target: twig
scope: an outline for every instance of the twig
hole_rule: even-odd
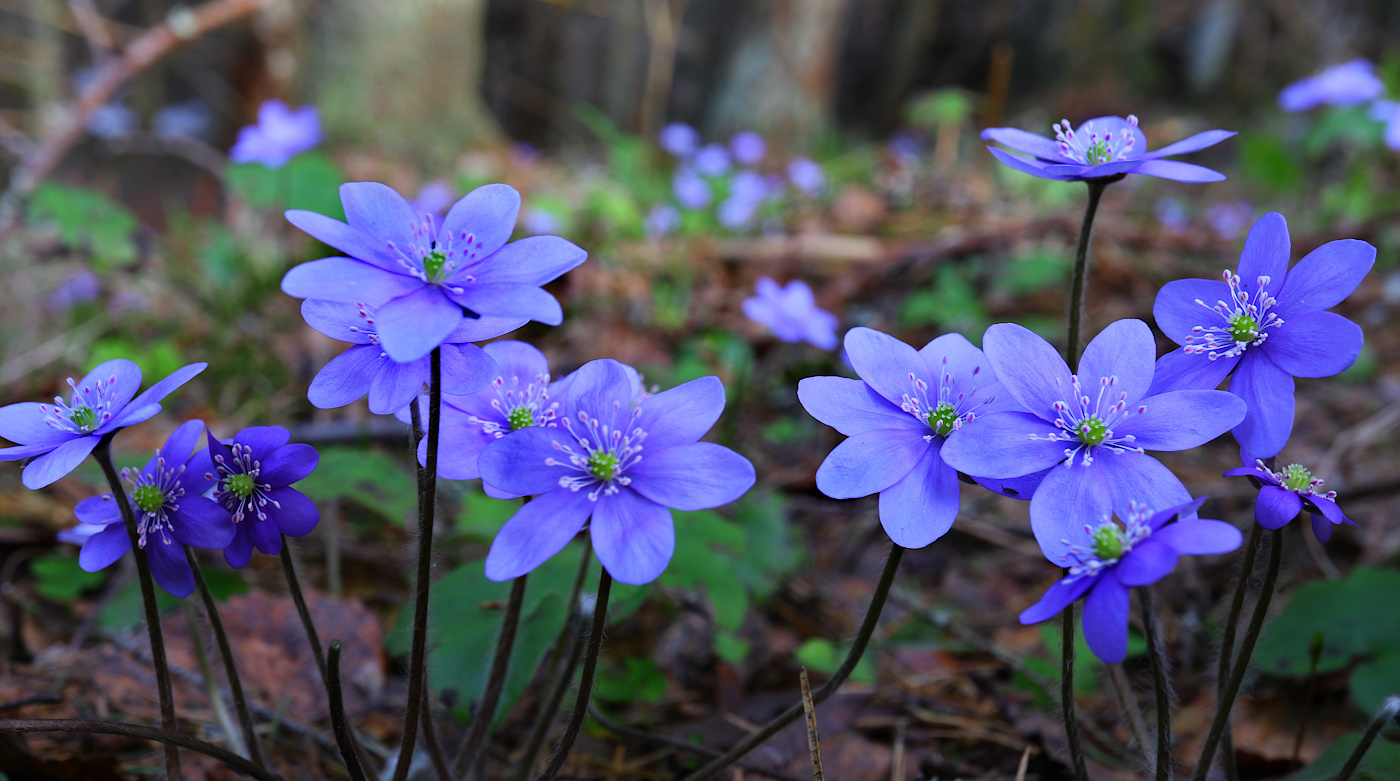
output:
[[[438,775],[439,781],[454,781],[446,762],[436,735],[436,729],[432,717],[430,698],[424,696],[422,703],[421,725],[425,744],[430,758]]]
[[[232,750],[240,756],[249,757],[246,739],[235,725],[225,703],[225,699],[212,672],[193,601],[183,601],[182,606],[185,610],[194,655],[199,669],[206,695],[214,712],[215,717],[226,736]]]
[[[89,46],[94,62],[100,64],[104,62],[115,47],[115,43],[103,17],[92,0],[68,0],[67,4],[77,28],[81,31]]]
[[[116,722],[76,719],[16,719],[12,720],[0,720],[0,732],[28,733],[35,732],[78,732],[120,735],[159,742],[165,745],[182,747],[220,760],[231,769],[261,781],[282,781],[280,776],[260,768],[249,761],[222,747],[178,732],[140,725]]]
[[[516,776],[517,781],[527,781],[532,776],[538,754],[546,738],[579,662],[585,636],[581,629],[581,621],[579,597],[589,566],[592,551],[586,538],[583,544],[584,550],[569,599],[570,615],[554,644],[556,652],[546,679],[550,681],[548,692],[542,703],[525,749],[521,756]]]
[[[800,669],[800,683],[802,702],[805,717],[809,755],[813,770],[814,781],[825,781],[824,772],[821,759],[820,746],[815,709],[806,668],[803,665]]]

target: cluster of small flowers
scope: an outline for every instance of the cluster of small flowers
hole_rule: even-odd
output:
[[[1400,103],[1385,97],[1386,86],[1377,73],[1374,64],[1365,59],[1360,58],[1327,68],[1315,75],[1305,78],[1287,86],[1278,96],[1278,104],[1282,110],[1292,113],[1307,111],[1325,105],[1348,107],[1369,104],[1368,115],[1372,120],[1385,124],[1384,142],[1392,150],[1400,151]]]

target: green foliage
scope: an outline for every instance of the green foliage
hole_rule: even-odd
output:
[[[973,272],[967,267],[945,263],[938,271],[936,281],[931,288],[915,291],[906,298],[900,312],[900,324],[907,328],[931,326],[941,330],[981,334],[989,323],[988,314],[972,282]]]
[[[134,262],[137,257],[137,246],[134,235],[138,226],[137,218],[123,205],[94,190],[45,182],[37,188],[28,201],[27,218],[31,224],[48,224],[57,230],[60,238],[68,246],[87,249],[99,271],[105,271]]]
[[[520,500],[503,500],[493,499],[485,495],[476,484],[466,488],[461,497],[462,506],[457,518],[457,531],[469,540],[486,544],[491,542],[504,524],[521,506]]]
[[[58,602],[72,602],[82,593],[99,586],[105,581],[105,572],[88,573],[80,568],[77,557],[61,553],[57,553],[36,558],[29,564],[36,579],[35,591],[43,598]]]
[[[914,100],[906,110],[906,116],[910,123],[925,130],[934,131],[943,125],[961,123],[971,116],[973,109],[973,102],[970,96],[962,90],[954,88],[946,88],[927,92]]]
[[[844,647],[839,648],[832,642],[824,638],[814,637],[804,641],[794,655],[799,664],[811,670],[829,675],[837,671],[844,660],[848,649]],[[865,654],[857,663],[849,679],[861,683],[869,683],[875,681],[874,669],[871,655]]]
[[[142,370],[143,386],[148,386],[184,366],[186,362],[171,338],[145,339],[130,339],[120,336],[95,340],[90,347],[86,365],[94,366],[111,359],[121,358],[133,361]]]
[[[1055,249],[1041,246],[1025,253],[1011,257],[1002,268],[1001,273],[994,276],[992,282],[994,288],[1008,293],[1022,295],[1047,290],[1060,290],[1068,277],[1073,260],[1069,255]]]
[[[226,180],[231,191],[254,207],[269,209],[305,209],[343,220],[344,214],[339,197],[339,185],[346,180],[345,175],[328,156],[319,151],[311,151],[297,156],[281,168],[272,169],[260,164],[231,165],[226,171]]]
[[[1100,686],[1100,669],[1102,664],[1089,648],[1083,632],[1083,621],[1076,621],[1075,630],[1074,686],[1076,693],[1087,695],[1097,691]],[[1042,657],[1029,657],[1026,661],[1030,668],[1055,681],[1060,679],[1059,667],[1060,663],[1062,630],[1058,621],[1047,621],[1041,625],[1041,641],[1048,655]],[[1146,653],[1146,640],[1133,628],[1129,632],[1126,658],[1133,659]]]
[[[660,702],[665,693],[668,681],[666,676],[651,659],[633,657],[625,659],[621,665],[609,665],[599,670],[596,685],[596,696],[606,701],[617,703],[643,702],[648,703]]]
[[[1370,119],[1366,105],[1348,107],[1326,106],[1317,113],[1317,118],[1303,142],[1303,150],[1310,158],[1318,158],[1335,146],[1352,146],[1370,150],[1380,148],[1384,133],[1385,124]]]
[[[1382,738],[1374,742],[1351,778],[1355,781],[1400,781],[1400,746]],[[1349,733],[1341,737],[1308,767],[1289,777],[1286,781],[1333,781],[1360,741],[1361,733]]]
[[[138,580],[133,577],[114,593],[102,610],[98,622],[103,629],[114,632],[124,631],[141,623],[144,619],[142,600]],[[246,593],[249,588],[240,571],[208,566],[204,566],[202,571],[211,593],[217,601],[224,601],[233,596]],[[182,600],[171,596],[156,584],[155,593],[158,610],[162,613],[168,613],[181,606]],[[199,599],[193,595],[189,599]]]
[[[298,489],[316,502],[325,502],[341,499],[350,500],[400,526],[417,510],[417,482],[405,466],[396,459],[380,451],[343,447],[327,447],[320,450],[320,460],[316,470],[298,484]]]
[[[1292,192],[1301,185],[1303,173],[1299,164],[1280,139],[1273,135],[1247,132],[1241,134],[1239,138],[1241,153],[1241,168],[1244,176],[1263,189],[1276,192]]]
[[[1325,641],[1316,667],[1319,675],[1337,672],[1360,660],[1351,672],[1351,691],[1359,706],[1366,711],[1374,710],[1385,697],[1400,689],[1400,613],[1378,607],[1389,605],[1400,588],[1400,571],[1358,568],[1343,580],[1310,582],[1299,587],[1279,616],[1266,627],[1254,655],[1255,666],[1267,673],[1288,678],[1307,678],[1311,664],[1309,648],[1316,633],[1321,633]]]

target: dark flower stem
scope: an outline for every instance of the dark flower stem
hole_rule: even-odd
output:
[[[467,737],[457,755],[454,764],[458,772],[469,776],[478,759],[478,754],[489,733],[506,679],[523,604],[528,575],[521,575],[513,580],[507,606],[485,690],[477,708]]]
[[[152,655],[152,664],[156,676],[162,728],[172,734],[177,731],[173,692],[154,589],[154,583],[144,549],[140,545],[138,527],[130,503],[111,460],[110,444],[116,430],[103,436],[91,453],[101,468],[116,501],[127,532],[138,574]],[[177,743],[163,741],[166,774],[171,781],[180,781],[182,775]]]
[[[1077,244],[1072,279],[1068,316],[1066,358],[1072,372],[1078,358],[1081,347],[1082,318],[1086,295],[1086,289],[1089,261],[1088,251],[1093,223],[1101,197],[1108,184],[1115,180],[1090,180],[1086,182],[1088,190],[1088,200]]]
[[[439,431],[441,411],[441,348],[434,348],[430,356],[429,414],[426,462],[418,471],[419,506],[416,590],[410,659],[408,689],[401,749],[392,781],[403,781],[407,778],[416,744],[418,722],[426,684],[425,670],[429,603],[433,559],[432,552]],[[416,399],[409,409],[416,411]]]
[[[1269,558],[1264,578],[1251,620],[1242,639],[1239,655],[1234,663],[1222,697],[1216,704],[1216,711],[1193,776],[1193,781],[1205,781],[1225,728],[1228,723],[1233,706],[1268,611],[1280,568],[1283,543],[1283,530],[1280,528],[1271,532]]]
[[[1172,695],[1167,674],[1167,664],[1164,645],[1157,619],[1154,602],[1150,586],[1139,589],[1139,603],[1146,642],[1148,647],[1150,667],[1153,676],[1157,726],[1156,781],[1170,781],[1173,777],[1172,744],[1173,740],[1171,711]]]
[[[250,760],[261,767],[265,767],[259,744],[232,651],[213,596],[207,585],[197,558],[187,546],[186,553],[212,630],[219,648],[235,709],[248,751]]]
[[[574,745],[588,711],[588,706],[603,638],[612,578],[604,567],[600,573],[599,583],[587,648],[584,658],[577,697],[564,733],[543,773],[539,777],[539,781],[552,781],[557,778]]]
[[[848,653],[841,666],[811,697],[814,708],[832,695],[851,674],[862,657],[873,634],[895,578],[904,550],[900,545],[893,545],[872,597],[870,605]],[[799,701],[719,757],[706,764],[683,780],[685,781],[704,781],[716,775],[804,714],[803,704]]]
[[[1233,658],[1235,636],[1257,557],[1263,538],[1264,528],[1254,523],[1246,546],[1239,576],[1229,612],[1222,627],[1222,635],[1218,663],[1216,694],[1216,703],[1223,702],[1225,688],[1228,682]],[[1227,781],[1238,781],[1238,770],[1235,763],[1231,724],[1227,721],[1221,736],[1222,761]]]
[[[1368,750],[1382,729],[1400,714],[1400,696],[1392,696],[1387,698],[1377,711],[1366,731],[1334,781],[1348,781],[1352,775],[1357,769]]]
[[[439,781],[453,781],[453,777],[448,767],[438,741],[432,716],[430,698],[425,696],[422,701],[421,727],[425,744],[430,758],[438,775]]]
[[[334,735],[352,781],[368,781],[357,757],[357,749],[344,710],[342,691],[339,669],[340,665],[341,644],[337,639],[330,643],[326,672],[329,711]]]
[[[281,777],[254,764],[248,760],[225,748],[178,732],[141,725],[93,720],[73,719],[15,719],[0,721],[0,733],[69,732],[122,735],[139,739],[156,741],[171,747],[182,747],[217,759],[233,770],[260,781],[283,781]]]
[[[1074,695],[1074,665],[1076,634],[1075,627],[1074,604],[1070,603],[1062,612],[1062,645],[1060,698],[1068,751],[1077,781],[1088,781],[1087,765],[1079,735],[1079,726],[1077,718]]]

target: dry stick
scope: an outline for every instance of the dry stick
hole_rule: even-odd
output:
[[[803,665],[800,669],[800,684],[802,701],[805,717],[809,750],[809,757],[812,765],[814,781],[824,781],[825,777],[820,752],[820,741],[818,733],[815,709],[806,668]]]
[[[588,644],[584,658],[577,698],[563,735],[543,773],[539,776],[539,781],[551,781],[557,777],[570,753],[582,726],[587,711],[603,637],[612,578],[604,567],[600,573],[599,583]]]
[[[594,706],[590,706],[589,716],[604,728],[623,736],[668,747],[680,751],[699,755],[708,758],[716,758],[722,755],[720,751],[682,739],[659,733],[655,733],[618,723]],[[741,760],[735,760],[733,766],[748,773],[782,781],[801,781],[797,777],[779,770],[774,770],[755,765]]]
[[[65,732],[76,732],[120,735],[159,742],[167,746],[179,746],[218,759],[233,770],[260,781],[282,781],[281,777],[257,766],[248,760],[220,746],[177,732],[141,725],[93,720],[73,719],[15,719],[0,721],[0,733]]]
[[[1241,643],[1239,655],[1234,664],[1222,698],[1217,702],[1215,715],[1208,733],[1193,775],[1193,781],[1205,781],[1225,727],[1229,722],[1232,707],[1248,667],[1250,659],[1264,622],[1273,593],[1281,562],[1283,529],[1272,530],[1270,541],[1270,555],[1263,582],[1254,611]]]
[[[261,767],[266,767],[261,751],[232,651],[213,596],[208,587],[197,559],[192,550],[186,547],[186,554],[212,630],[222,658],[235,709],[251,761]]]
[[[1150,585],[1139,589],[1139,603],[1154,685],[1154,692],[1157,721],[1157,751],[1155,764],[1157,781],[1169,781],[1173,777],[1172,744],[1172,718],[1171,714],[1172,696],[1167,678],[1167,665],[1163,640],[1157,618]]]
[[[431,706],[429,697],[423,697],[422,702],[421,726],[425,744],[428,749],[429,756],[439,777],[439,781],[452,781],[452,775],[446,763],[437,739],[435,727],[432,718]]]
[[[508,672],[509,664],[518,627],[526,588],[527,575],[521,575],[513,580],[506,611],[491,667],[488,674],[487,685],[479,704],[467,737],[458,753],[454,763],[458,772],[470,776],[478,761],[478,755],[489,733]]]
[[[142,34],[121,53],[100,68],[50,134],[29,153],[10,177],[8,187],[0,199],[0,247],[18,222],[22,203],[54,170],[74,144],[82,137],[93,114],[112,99],[122,85],[179,46],[196,39],[216,28],[274,4],[279,0],[212,0],[196,9],[178,8],[170,13],[165,21]]]
[[[435,347],[430,356],[429,414],[426,463],[418,469],[418,489],[419,505],[416,592],[413,620],[408,689],[402,743],[392,781],[403,781],[407,778],[416,744],[418,721],[426,684],[425,666],[432,565],[432,544],[434,520],[439,432],[441,412],[441,347]],[[417,399],[409,408],[416,411]]]
[[[1364,756],[1383,727],[1388,723],[1395,719],[1400,712],[1400,696],[1391,696],[1385,700],[1378,710],[1369,726],[1334,781],[1349,781],[1351,776],[1359,766]]]
[[[898,545],[893,545],[863,622],[841,667],[813,695],[813,705],[819,704],[832,695],[849,676],[863,655],[877,624],[905,549]],[[803,715],[803,706],[799,702],[783,712],[719,757],[685,778],[684,781],[705,781],[721,771]]]
[[[1257,557],[1263,538],[1263,527],[1253,522],[1249,539],[1246,545],[1236,589],[1229,612],[1223,625],[1217,672],[1216,699],[1217,704],[1223,702],[1225,687],[1229,679],[1233,657],[1235,636]],[[1231,724],[1227,721],[1223,729],[1221,740],[1222,760],[1227,781],[1238,781],[1238,772],[1235,761]]]
[[[358,760],[356,748],[344,709],[341,683],[339,670],[340,664],[341,644],[337,639],[330,643],[326,672],[329,712],[334,734],[352,781],[366,781],[365,773]]]
[[[154,592],[154,584],[145,551],[140,542],[138,527],[127,496],[112,462],[110,445],[118,429],[102,436],[92,454],[100,466],[116,500],[126,529],[137,569],[151,649],[152,663],[156,676],[162,728],[172,734],[177,731],[173,692],[160,623],[159,611]],[[167,778],[171,781],[179,781],[183,777],[176,743],[162,740]]]

